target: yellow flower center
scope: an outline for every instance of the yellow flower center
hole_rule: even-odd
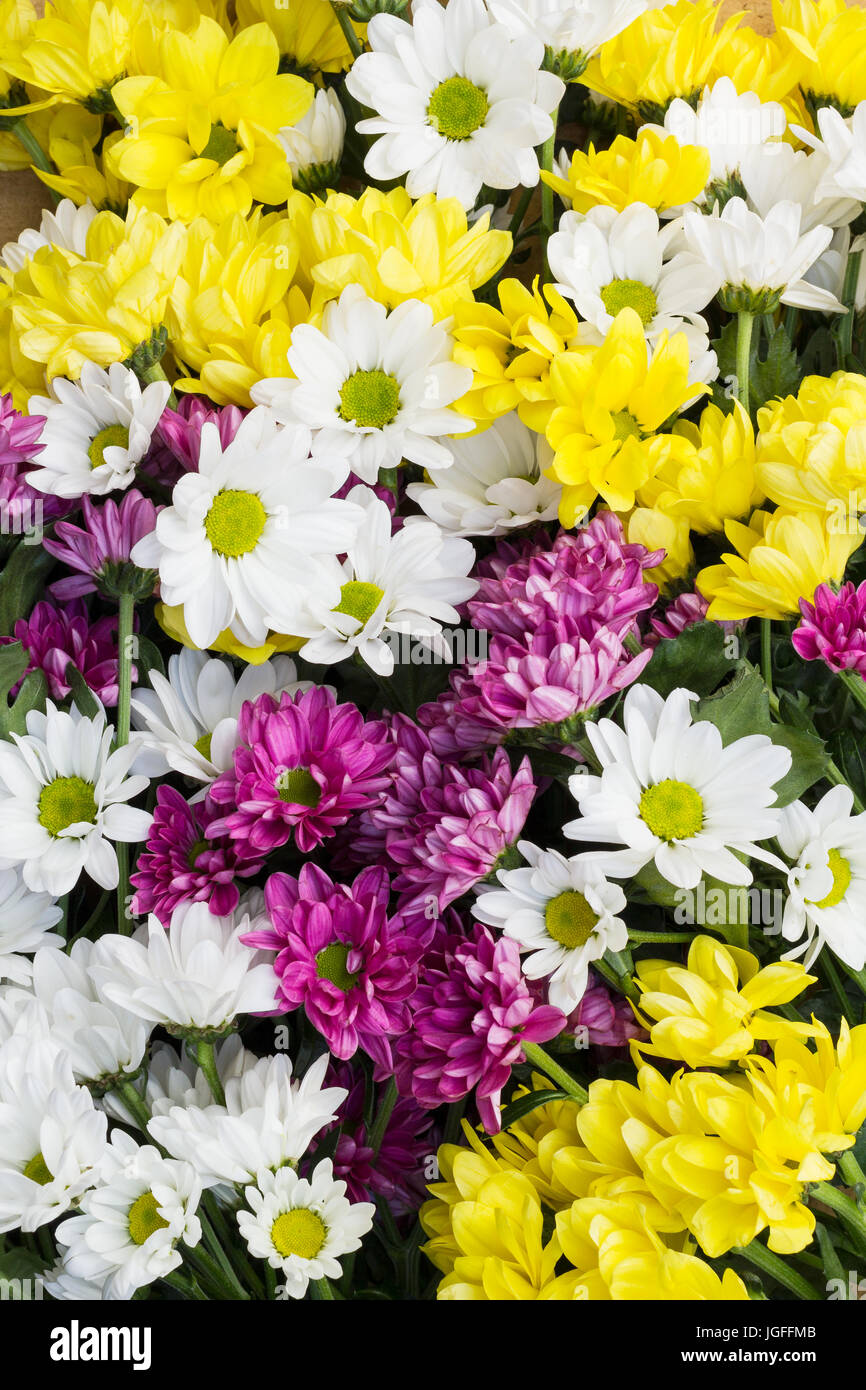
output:
[[[230,160],[240,149],[235,133],[219,123],[215,123],[211,127],[208,141],[197,157],[214,160],[221,166]]]
[[[614,440],[621,442],[629,438],[640,438],[641,432],[638,424],[630,412],[623,410],[610,413],[614,427]]]
[[[53,836],[57,836],[70,825],[80,822],[93,823],[97,814],[93,785],[76,776],[58,778],[43,788],[38,801],[38,822]]]
[[[53,1180],[53,1176],[46,1164],[43,1154],[39,1150],[29,1161],[23,1169],[23,1176],[41,1186],[47,1185]]]
[[[254,549],[263,532],[267,518],[264,506],[257,494],[239,490],[225,490],[216,495],[204,522],[205,531],[212,547],[218,554],[234,559]]]
[[[129,442],[129,432],[127,428],[119,424],[114,424],[108,426],[97,433],[93,439],[88,449],[88,456],[92,469],[96,469],[106,462],[104,455],[106,448],[116,446],[123,448],[128,448]]]
[[[395,419],[401,405],[398,382],[395,377],[378,369],[367,371],[357,371],[345,381],[340,391],[340,417],[346,421],[351,421],[362,427],[381,429]]]
[[[207,731],[198,738],[194,744],[195,749],[205,758],[210,760],[211,752],[212,732]]]
[[[655,294],[651,288],[639,281],[628,279],[615,279],[601,290],[601,298],[605,308],[614,319],[622,309],[629,307],[636,311],[644,326],[648,325],[656,315],[658,308],[658,302]]]
[[[654,835],[665,841],[689,838],[699,833],[703,824],[703,800],[691,785],[672,779],[666,779],[644,791],[640,800],[640,815]]]
[[[316,969],[319,979],[327,979],[345,993],[350,992],[357,982],[359,972],[351,972],[347,970],[346,963],[350,948],[341,942],[334,942],[316,954]]]
[[[599,919],[583,894],[576,890],[568,890],[548,902],[545,912],[545,924],[548,934],[556,941],[569,949],[575,949],[584,945],[591,937]]]
[[[488,100],[485,92],[465,77],[453,76],[438,86],[432,94],[427,109],[430,124],[434,126],[438,133],[448,140],[467,140],[484,122],[488,111]]]
[[[128,1229],[130,1237],[136,1245],[141,1246],[154,1234],[159,1230],[168,1227],[169,1223],[159,1214],[157,1201],[154,1195],[149,1191],[142,1194],[132,1205],[128,1214]]]
[[[811,900],[815,906],[822,909],[834,906],[842,901],[851,883],[852,873],[849,861],[835,848],[830,848],[828,855],[828,864],[833,876],[833,883],[830,892],[820,901]]]
[[[321,788],[306,768],[299,768],[283,770],[278,779],[276,786],[280,798],[283,802],[300,805],[310,808],[318,806],[321,795]]]
[[[327,1236],[327,1228],[321,1218],[317,1213],[306,1208],[299,1208],[281,1214],[274,1223],[271,1230],[271,1237],[274,1247],[281,1256],[286,1257],[293,1255],[308,1261],[316,1256],[324,1244]]]
[[[364,626],[374,614],[385,592],[372,582],[350,581],[342,586],[340,603],[332,611],[350,616],[356,619]]]

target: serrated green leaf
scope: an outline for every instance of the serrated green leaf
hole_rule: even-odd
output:
[[[8,557],[0,575],[0,635],[12,634],[16,621],[29,615],[35,604],[44,593],[46,577],[55,563],[52,557],[40,546],[26,545],[20,542]]]
[[[12,733],[22,735],[26,733],[26,716],[33,709],[45,710],[48,693],[47,681],[43,672],[37,669],[30,672],[25,676],[13,705],[5,708],[0,703],[0,733],[6,738]]]
[[[665,698],[677,687],[685,687],[700,695],[708,695],[730,673],[735,663],[725,652],[726,637],[723,629],[714,622],[701,622],[687,628],[675,638],[663,639],[657,646],[641,677],[641,683],[649,685]]]
[[[796,391],[801,378],[797,354],[784,327],[779,325],[770,340],[765,358],[756,357],[751,366],[750,375],[750,396],[753,410],[757,410],[768,401],[783,397]]]
[[[29,658],[20,641],[0,646],[0,694],[4,699],[8,700],[11,689],[21,678],[28,664]]]

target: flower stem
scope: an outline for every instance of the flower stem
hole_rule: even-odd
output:
[[[742,311],[738,313],[737,326],[736,369],[736,382],[738,399],[746,411],[750,416],[750,355],[754,314]]]
[[[772,644],[772,625],[771,620],[765,618],[761,620],[761,670],[765,686],[771,693],[773,689]]]
[[[549,267],[547,257],[547,249],[548,241],[554,230],[554,190],[546,183],[542,181],[541,198],[542,217],[541,236],[541,246],[543,258],[545,280],[549,279]],[[541,168],[552,173],[555,154],[555,144],[558,115],[558,106],[551,114],[553,129],[551,135],[542,145]]]
[[[840,960],[839,963],[841,967],[849,977],[855,982],[862,993],[866,997],[866,969],[856,970]]]
[[[838,367],[844,370],[846,361],[852,352],[853,330],[855,315],[855,298],[862,254],[861,250],[849,254],[847,261],[841,297],[847,311],[845,315],[840,317],[837,330]]]
[[[866,1221],[853,1200],[830,1183],[822,1181],[811,1185],[811,1194],[837,1215],[855,1239],[862,1253],[866,1254]]]
[[[582,1104],[588,1102],[588,1092],[539,1045],[524,1040],[523,1049],[526,1059],[542,1071],[564,1091]]]
[[[859,813],[866,811],[866,806],[850,786],[847,780],[843,775],[833,760],[829,758],[824,773],[825,779],[833,785],[847,786],[852,793],[853,801],[853,809]]]
[[[33,165],[45,172],[56,175],[56,167],[44,150],[36,137],[26,124],[23,118],[14,123],[11,127],[12,132],[29,155]]]
[[[508,229],[513,239],[516,236],[521,227],[532,196],[533,188],[523,188]]]
[[[131,593],[122,593],[119,598],[118,621],[118,697],[115,747],[119,749],[129,743],[131,701],[134,607],[134,599]],[[131,930],[131,920],[128,913],[129,881],[129,848],[126,842],[116,842],[116,850],[118,863],[117,910],[118,933],[129,934]]]
[[[216,1261],[226,1278],[229,1284],[235,1291],[240,1300],[247,1301],[251,1298],[240,1282],[204,1210],[200,1208],[198,1214],[202,1229],[203,1236],[210,1253]]]
[[[694,941],[695,932],[676,932],[672,931],[650,932],[628,929],[629,944],[637,945],[676,944]]]
[[[348,14],[346,6],[340,3],[336,3],[332,1],[332,8],[354,59],[358,58],[363,51],[362,46]]]
[[[787,1263],[756,1239],[747,1246],[734,1246],[731,1253],[738,1255],[796,1295],[799,1299],[812,1301],[821,1300],[821,1294]]]
[[[147,1135],[149,1121],[151,1117],[146,1104],[130,1081],[121,1080],[113,1088],[142,1131]]]
[[[866,712],[866,683],[862,676],[851,670],[843,670],[836,673],[857,704]]]
[[[838,1165],[849,1186],[853,1188],[862,1187],[866,1191],[866,1176],[852,1149],[839,1155]]]
[[[197,1064],[204,1074],[207,1080],[215,1101],[221,1106],[225,1106],[226,1102],[224,1090],[218,1072],[215,1059],[213,1043],[199,1041],[196,1045],[195,1053]]]
[[[393,1075],[389,1080],[373,1124],[369,1132],[368,1143],[374,1155],[378,1155],[397,1099],[397,1088]]]

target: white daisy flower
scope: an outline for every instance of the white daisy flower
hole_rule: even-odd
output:
[[[33,710],[26,715],[27,734],[0,742],[0,868],[20,864],[23,881],[29,889],[58,897],[72,890],[84,870],[104,889],[117,887],[118,867],[113,841],[133,843],[145,840],[152,820],[151,814],[124,804],[147,788],[147,777],[126,775],[137,751],[135,742],[111,752],[114,731],[103,711],[92,717],[83,716],[74,706],[69,713],[58,710],[49,699],[45,713]]]
[[[306,429],[281,430],[268,410],[252,410],[242,422],[232,442],[223,451],[216,424],[203,425],[198,471],[184,474],[173,489],[171,505],[160,511],[154,532],[140,540],[130,553],[134,564],[159,571],[162,598],[168,605],[181,605],[188,635],[196,647],[207,648],[227,627],[240,642],[253,647],[264,643],[269,630],[290,634],[296,609],[311,583],[326,583],[314,557],[342,553],[353,539],[359,518],[354,508],[332,496],[347,476],[348,466],[320,458],[310,463],[310,435]]]
[[[32,891],[23,883],[19,868],[0,869],[0,980],[6,979],[18,984],[26,984],[32,976],[32,963],[27,956],[40,948],[62,944],[63,938],[50,930],[63,916],[62,910],[51,895]]]
[[[261,1169],[276,1170],[287,1164],[297,1164],[318,1132],[336,1119],[337,1110],[348,1094],[344,1088],[323,1085],[330,1059],[327,1053],[315,1061],[300,1079],[292,1079],[292,1060],[282,1053],[248,1063],[246,1058],[236,1061],[234,1069],[224,1071],[225,1106],[201,1099],[201,1086],[190,1092],[155,1100],[154,1115],[148,1127],[151,1137],[173,1155],[194,1164],[206,1188],[221,1183],[237,1184],[253,1181]]]
[[[785,142],[757,147],[745,156],[740,166],[740,179],[751,207],[765,218],[777,203],[787,200],[799,205],[801,210],[801,232],[806,233],[819,226],[835,229],[849,225],[860,213],[862,204],[840,195],[831,188],[825,193],[819,193],[829,162],[820,150],[811,153],[795,149]]]
[[[20,1228],[27,1233],[57,1218],[97,1180],[98,1167],[106,1147],[107,1118],[98,1112],[87,1089],[75,1085],[68,1057],[49,1039],[15,1035],[0,1046],[0,1232]]]
[[[790,201],[777,202],[764,218],[749,209],[741,197],[729,199],[721,213],[717,203],[709,216],[690,206],[683,213],[683,233],[689,249],[702,258],[722,282],[720,301],[727,311],[769,312],[780,303],[829,312],[842,312],[845,308],[835,297],[803,280],[805,273],[828,246],[833,235],[831,227],[818,226],[805,233],[801,231],[802,216],[800,205]]]
[[[228,1031],[238,1014],[270,1011],[275,1003],[274,969],[241,941],[242,932],[250,930],[249,918],[238,911],[232,916],[218,917],[203,903],[183,903],[174,910],[167,930],[154,915],[131,936],[112,935],[101,938],[99,959],[90,965],[95,987],[104,998],[150,1023],[160,1025],[175,1033],[189,1030]]]
[[[297,632],[310,638],[299,651],[307,661],[328,665],[348,658],[355,650],[377,675],[390,676],[394,667],[394,655],[388,639],[391,634],[408,634],[448,659],[450,650],[442,634],[442,623],[460,623],[457,607],[476,592],[479,582],[467,577],[475,561],[475,550],[468,541],[451,536],[427,519],[413,518],[393,534],[390,509],[370,488],[360,485],[352,489],[348,498],[363,509],[366,518],[342,565],[334,562],[340,585],[340,602],[330,609],[312,592],[307,613],[298,625]]]
[[[168,1274],[183,1262],[177,1243],[193,1247],[201,1240],[201,1224],[195,1213],[201,1198],[202,1187],[191,1165],[163,1158],[153,1146],[139,1146],[132,1137],[117,1129],[101,1162],[100,1185],[87,1192],[80,1202],[80,1213],[63,1221],[57,1228],[57,1240],[63,1249],[63,1268],[69,1276],[102,1286],[104,1299],[129,1300],[139,1289]]]
[[[801,141],[824,155],[825,167],[816,191],[819,198],[847,198],[861,204],[866,202],[866,99],[858,104],[850,117],[844,118],[836,108],[828,107],[819,109],[816,117],[820,137],[798,126],[792,126],[792,131]]]
[[[169,657],[167,679],[155,670],[148,673],[152,689],[140,687],[132,692],[133,724],[141,732],[140,753],[134,767],[150,776],[160,776],[171,770],[198,782],[209,783],[231,766],[239,716],[243,704],[267,693],[278,697],[284,690],[292,694],[310,688],[311,682],[297,680],[297,666],[288,656],[278,655],[258,665],[246,665],[237,681],[230,664],[189,647]]]
[[[719,78],[712,87],[706,87],[696,106],[677,96],[666,109],[663,126],[649,126],[651,130],[674,137],[680,145],[700,146],[708,150],[711,162],[708,188],[712,199],[712,185],[727,182],[735,178],[746,155],[752,150],[782,139],[788,125],[784,109],[778,102],[763,103],[756,92],[739,93],[729,76]],[[702,193],[696,201],[701,203],[708,199],[707,193]]]
[[[626,922],[618,915],[626,908],[626,898],[619,885],[608,882],[599,869],[576,857],[569,860],[555,850],[542,850],[529,842],[519,841],[517,848],[530,867],[499,871],[497,877],[503,889],[483,888],[471,910],[480,922],[499,928],[518,943],[523,954],[521,969],[530,980],[548,979],[548,1002],[568,1015],[576,1008],[587,988],[589,964],[609,951],[621,951],[629,944]]]
[[[412,24],[388,14],[376,14],[367,27],[369,50],[357,58],[346,78],[346,87],[355,99],[378,114],[357,124],[358,133],[379,136],[365,156],[365,171],[375,180],[405,179],[406,189],[413,198],[432,192],[441,198],[457,197],[466,210],[472,208],[484,183],[491,188],[535,187],[540,176],[536,149],[554,133],[551,116],[564,96],[564,83],[552,73],[540,71],[545,54],[542,39],[530,35],[515,39],[506,27],[495,21],[482,0],[452,0],[444,8],[435,0],[414,0]]]
[[[293,184],[306,192],[313,193],[330,186],[335,186],[339,173],[346,128],[345,116],[337,94],[332,88],[318,90],[312,104],[302,119],[294,126],[280,128],[278,135],[292,173]]]
[[[861,971],[866,965],[866,814],[852,815],[853,795],[848,786],[834,786],[811,810],[799,801],[783,809],[777,840],[784,854],[793,863],[788,872],[788,894],[782,920],[782,934],[787,941],[803,942],[785,958],[804,956],[803,964],[808,970],[825,945],[850,968]]]
[[[42,1276],[44,1289],[54,1301],[102,1301],[104,1297],[104,1280],[91,1281],[71,1274],[66,1267],[65,1261],[61,1258],[49,1269],[45,1270]]]
[[[432,308],[418,301],[409,299],[390,312],[354,284],[325,307],[321,329],[305,323],[294,328],[288,360],[295,378],[264,379],[251,389],[252,399],[271,407],[278,419],[287,424],[301,424],[313,431],[315,459],[322,453],[340,455],[350,470],[366,483],[376,483],[380,469],[396,468],[403,458],[429,469],[449,467],[454,457],[447,436],[471,431],[474,422],[448,408],[470,388],[473,372],[452,362],[452,338],[440,325],[434,325]]]
[[[602,769],[601,775],[574,774],[568,784],[582,815],[562,828],[569,839],[627,846],[623,851],[591,854],[586,858],[616,878],[631,876],[652,861],[663,878],[678,888],[695,889],[705,873],[729,884],[750,885],[753,873],[738,855],[768,858],[755,843],[777,835],[781,813],[770,809],[777,798],[773,788],[790,770],[792,754],[763,735],[749,735],[724,746],[718,729],[707,721],[693,722],[689,703],[698,696],[680,687],[664,699],[647,685],[630,688],[623,703],[623,729],[608,718],[586,725],[587,735]]]
[[[51,398],[32,396],[28,406],[30,413],[47,417],[40,439],[45,448],[40,452],[27,479],[37,490],[67,498],[77,498],[84,494],[101,495],[128,488],[136,478],[136,466],[148,453],[153,433],[165,407],[171,389],[168,382],[154,382],[142,388],[135,372],[119,363],[112,363],[106,371],[91,362],[84,362],[78,383],[57,377],[50,384]]]
[[[213,1104],[213,1096],[206,1076],[185,1048],[179,1053],[175,1047],[165,1042],[157,1042],[150,1048],[146,1074],[141,1074],[131,1082],[149,1114],[163,1115],[176,1106],[203,1108]],[[239,1034],[233,1032],[214,1045],[214,1063],[223,1088],[233,1078],[255,1066],[259,1060],[255,1054],[243,1048]],[[108,1092],[102,1099],[102,1107],[109,1115],[133,1127],[139,1127],[139,1120],[127,1108],[119,1093]]]
[[[87,255],[86,237],[89,227],[97,212],[96,207],[88,201],[79,207],[70,199],[66,198],[61,201],[55,209],[43,211],[39,229],[28,228],[19,235],[17,241],[5,244],[0,251],[0,262],[14,273],[20,271],[29,259],[40,249],[50,245],[82,257]]]
[[[376,1208],[372,1203],[351,1203],[345,1198],[346,1182],[334,1180],[332,1161],[327,1159],[315,1165],[309,1180],[302,1178],[291,1168],[283,1167],[275,1173],[265,1170],[258,1175],[255,1186],[247,1187],[244,1194],[251,1211],[239,1210],[237,1218],[241,1234],[251,1254],[284,1273],[286,1293],[293,1298],[304,1298],[310,1281],[325,1278],[339,1278],[342,1272],[338,1258],[360,1248],[363,1236],[371,1229]]]
[[[719,274],[695,253],[673,247],[680,230],[678,222],[661,227],[657,213],[643,203],[634,203],[621,212],[603,206],[586,213],[565,212],[548,246],[549,265],[558,282],[555,287],[574,304],[584,323],[580,324],[579,342],[594,345],[602,344],[618,312],[631,306],[640,316],[648,343],[655,346],[662,334],[685,333],[691,360],[696,363],[709,352],[708,324],[700,313],[712,300],[720,288]]]
[[[522,43],[540,38],[548,52],[548,64],[566,80],[575,80],[584,70],[588,62],[603,45],[620,33],[649,8],[648,0],[489,0],[489,8],[494,18],[505,26],[516,40]]]
[[[447,471],[434,474],[428,483],[410,483],[406,492],[441,529],[457,536],[501,536],[514,529],[556,519],[562,489],[560,484],[545,475],[553,460],[553,451],[543,435],[536,434],[523,424],[516,412],[509,413],[479,434],[451,442],[454,463]]]

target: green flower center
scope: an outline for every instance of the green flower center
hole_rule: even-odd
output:
[[[168,1227],[169,1223],[159,1214],[157,1201],[154,1195],[149,1191],[141,1195],[132,1205],[128,1214],[128,1228],[130,1237],[136,1245],[141,1246],[154,1234],[159,1230]]]
[[[259,497],[254,493],[238,490],[225,490],[216,495],[204,522],[205,531],[214,551],[226,557],[235,558],[254,549],[263,532],[268,517]]]
[[[208,731],[203,734],[195,741],[194,746],[197,752],[210,761],[211,753],[212,732]]]
[[[235,133],[220,123],[216,123],[211,126],[209,137],[205,146],[200,152],[198,157],[213,160],[222,166],[238,152],[239,146]]]
[[[88,449],[88,456],[92,470],[102,466],[106,461],[104,455],[106,448],[117,446],[126,449],[129,444],[129,429],[119,424],[114,424],[108,426],[97,433],[93,439]]]
[[[703,824],[703,801],[697,791],[689,784],[671,779],[666,779],[644,791],[640,800],[640,815],[654,835],[665,841],[691,838],[700,832]]]
[[[324,1245],[327,1235],[327,1227],[317,1213],[306,1208],[299,1208],[281,1214],[274,1223],[271,1230],[271,1237],[274,1247],[281,1256],[286,1257],[294,1255],[302,1259],[309,1260],[315,1257]]]
[[[53,1176],[46,1164],[43,1154],[39,1150],[29,1161],[23,1169],[23,1176],[41,1186],[47,1185],[53,1180]]]
[[[284,770],[279,776],[276,787],[281,801],[311,808],[318,807],[321,795],[321,789],[306,767]]]
[[[610,413],[614,426],[614,437],[616,441],[622,442],[629,438],[641,438],[640,427],[630,412],[623,410]]]
[[[466,140],[484,123],[488,110],[488,102],[486,93],[466,78],[454,75],[440,84],[431,95],[427,110],[429,122],[445,139]]]
[[[198,858],[203,853],[211,848],[210,842],[204,839],[197,839],[189,850],[187,856],[187,862],[190,869],[195,869]]]
[[[658,308],[658,302],[655,294],[651,288],[639,281],[628,279],[615,279],[601,290],[601,298],[605,308],[614,319],[623,308],[631,308],[636,311],[644,326],[648,325],[656,315]]]
[[[350,616],[356,619],[364,626],[372,617],[384,595],[384,591],[373,583],[358,581],[350,581],[342,586],[340,603],[332,611]]]
[[[575,949],[584,945],[591,937],[599,919],[583,894],[576,890],[570,890],[562,893],[548,903],[545,912],[545,924],[548,934],[556,941],[569,949]]]
[[[351,948],[340,942],[334,942],[316,954],[316,969],[319,979],[327,979],[345,993],[351,992],[357,981],[359,973],[347,971],[346,962]]]
[[[94,823],[97,813],[93,785],[76,776],[58,778],[43,788],[38,801],[38,822],[53,836],[57,836],[70,825],[80,822]]]
[[[829,893],[820,901],[813,901],[813,905],[821,909],[834,906],[842,901],[851,883],[852,873],[849,861],[836,849],[831,848],[828,854],[828,863],[833,876],[833,884]]]
[[[367,371],[358,370],[345,381],[340,391],[340,417],[346,421],[351,421],[362,427],[381,429],[395,419],[401,405],[398,382],[395,377],[378,369]]]

